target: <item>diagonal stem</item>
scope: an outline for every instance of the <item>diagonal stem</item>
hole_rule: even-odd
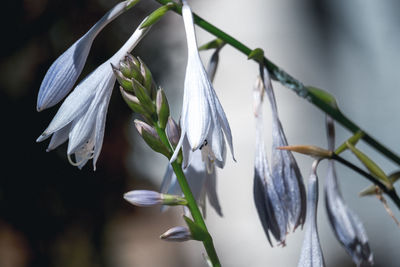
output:
[[[328,104],[319,96],[312,92],[299,81],[286,72],[271,61],[265,57],[263,59],[263,63],[271,74],[273,79],[276,80],[286,87],[296,92],[299,96],[304,98],[332,117],[343,126],[352,132],[363,131],[365,134],[362,139],[367,143],[389,159],[400,165],[400,157],[363,130],[355,123],[349,119],[339,110],[334,108]],[[193,13],[195,23],[202,28],[222,40],[247,56],[249,55],[252,50],[244,44],[200,17]],[[173,1],[169,0],[155,0],[161,4],[174,3],[176,6],[171,10],[181,15],[181,6]]]
[[[208,256],[214,267],[220,267],[221,265],[217,254],[214,246],[212,238],[207,228],[199,208],[184,174],[180,163],[176,159],[171,165],[177,178],[177,180],[184,195],[188,203],[187,206],[190,211],[192,216],[195,223],[202,228],[207,233],[207,237],[202,241]],[[157,124],[153,124],[162,142],[169,150],[172,155],[173,149],[169,143],[168,139],[164,130],[160,128]]]

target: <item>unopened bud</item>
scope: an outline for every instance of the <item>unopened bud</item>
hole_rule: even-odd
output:
[[[131,80],[125,77],[123,73],[117,68],[115,66],[111,64],[114,75],[115,75],[118,82],[125,90],[129,92],[133,92],[133,88]]]
[[[143,80],[142,84],[147,91],[149,95],[153,98],[155,97],[156,92],[155,84],[154,84],[152,75],[150,70],[144,62],[139,58],[138,59],[140,63],[140,69]]]
[[[169,154],[168,150],[161,141],[156,131],[153,127],[142,121],[136,119],[134,122],[137,129],[139,133],[147,144],[155,151],[161,153],[169,158]]]
[[[187,227],[179,226],[177,226],[170,229],[161,235],[160,238],[166,241],[182,242],[187,241],[192,239],[191,233]]]
[[[316,146],[308,145],[297,145],[293,146],[289,146],[277,147],[277,149],[286,150],[288,150],[296,152],[314,157],[319,158],[331,158],[333,154],[333,152]]]
[[[154,114],[156,111],[155,105],[154,104],[148,93],[144,87],[135,80],[132,80],[133,90],[135,94],[135,95],[139,100],[143,107],[144,108],[151,114]]]
[[[134,190],[124,194],[124,199],[134,205],[142,207],[150,207],[156,205],[169,205],[173,206],[178,205],[186,205],[187,203],[186,199],[180,196],[176,195],[163,194],[155,191],[145,190]]]
[[[175,121],[170,117],[169,116],[166,127],[166,131],[167,137],[171,145],[175,148],[178,143],[180,138],[181,132],[179,127]]]
[[[147,118],[148,116],[148,112],[142,107],[140,102],[138,98],[135,96],[127,92],[120,86],[120,91],[122,96],[124,100],[131,109],[131,110],[144,116]]]
[[[158,119],[158,123],[160,127],[160,128],[165,129],[169,115],[170,114],[168,102],[165,94],[163,90],[161,88],[157,91],[156,102],[156,108]]]
[[[156,205],[162,204],[162,195],[159,193],[155,191],[143,190],[134,190],[124,194],[124,199],[136,206],[145,207],[150,207]]]

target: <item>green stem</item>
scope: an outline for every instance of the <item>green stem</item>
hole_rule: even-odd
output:
[[[171,165],[174,171],[183,194],[188,203],[187,206],[190,211],[193,218],[194,222],[202,228],[207,233],[207,237],[202,241],[209,258],[211,261],[214,267],[220,267],[221,265],[213,243],[212,237],[209,233],[201,213],[196,201],[193,195],[189,185],[186,179],[182,169],[181,164],[175,161],[171,163]],[[164,130],[162,130],[157,124],[153,124],[160,138],[163,143],[169,150],[172,153],[173,150],[170,145],[167,137]]]
[[[332,117],[343,126],[354,133],[360,130],[364,132],[365,134],[362,139],[378,151],[394,162],[400,165],[400,157],[364,131],[356,124],[338,110],[331,107],[331,106],[324,102],[322,98],[309,91],[302,83],[280,68],[271,61],[264,57],[262,61],[272,75],[272,78],[280,82],[281,84],[297,93],[300,96],[304,98]],[[251,49],[239,41],[208,22],[195,14],[193,14],[195,23],[202,28],[233,47],[247,56],[248,56],[253,49]],[[171,10],[181,15],[181,5],[175,4],[175,7]],[[169,3],[176,3],[170,0],[155,0],[159,3],[164,5]]]
[[[396,192],[396,191],[393,187],[389,189],[388,187],[376,178],[370,174],[348,161],[341,157],[336,154],[333,154],[331,158],[341,163],[357,172],[362,175],[370,181],[376,185],[391,198],[398,208],[400,211],[400,199]]]

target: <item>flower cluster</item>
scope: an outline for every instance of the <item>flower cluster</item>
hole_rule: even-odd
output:
[[[133,121],[139,134],[151,149],[168,157],[168,166],[159,192],[148,190],[134,190],[124,194],[124,198],[133,205],[143,207],[162,205],[162,209],[168,206],[183,206],[186,225],[173,227],[160,236],[163,240],[176,241],[198,240],[203,242],[210,257],[205,259],[215,266],[220,266],[212,243],[212,239],[203,220],[206,215],[206,198],[219,216],[223,215],[216,187],[216,169],[225,167],[227,144],[234,160],[232,133],[225,113],[212,84],[219,61],[219,53],[225,42],[217,39],[210,47],[215,49],[206,72],[199,55],[192,11],[186,1],[182,0],[182,14],[188,50],[181,116],[179,125],[170,115],[170,108],[164,90],[156,85],[150,70],[141,59],[130,54],[132,50],[158,20],[170,9],[180,10],[180,4],[170,2],[155,11],[144,20],[121,48],[109,59],[98,67],[72,89],[81,73],[95,37],[106,25],[135,4],[137,0],[120,2],[108,12],[83,36],[78,40],[53,63],[47,72],[40,87],[37,103],[38,111],[54,106],[65,98],[54,118],[36,141],[40,142],[52,136],[47,151],[54,149],[68,140],[67,156],[71,164],[81,168],[92,158],[94,170],[102,147],[107,110],[115,82],[119,82],[121,94],[126,103],[138,117]],[[254,114],[256,118],[256,140],[253,189],[255,206],[268,241],[272,245],[271,235],[280,245],[285,245],[287,233],[305,225],[305,234],[298,266],[303,267],[325,266],[317,229],[318,182],[317,167],[322,159],[329,158],[325,189],[325,204],[331,226],[337,238],[357,266],[373,266],[373,258],[365,230],[359,218],[346,204],[341,194],[333,160],[334,152],[334,134],[333,121],[327,117],[328,141],[328,150],[312,146],[289,146],[278,114],[278,110],[269,72],[260,56],[260,73],[254,88]],[[265,94],[268,99],[272,116],[272,152],[270,162],[265,151],[263,105]],[[316,157],[308,182],[307,194],[301,173],[291,151],[296,151]]]
[[[78,84],[72,92],[65,100],[49,125],[36,142],[41,142],[52,135],[47,151],[54,149],[69,139],[67,154],[71,163],[81,168],[86,164],[88,160],[93,158],[93,164],[94,170],[101,150],[104,134],[107,109],[116,78],[112,71],[111,64],[117,64],[127,52],[132,50],[148,31],[150,27],[143,28],[139,27],[115,55],[98,67]],[[39,91],[38,104],[38,110],[54,105],[68,93],[78,77],[82,69],[92,42],[96,34],[110,21],[125,10],[129,1],[118,4],[109,12],[85,35],[55,61],[48,71]],[[74,154],[74,160],[70,157]]]

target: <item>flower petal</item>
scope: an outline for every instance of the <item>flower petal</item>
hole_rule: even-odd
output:
[[[37,102],[37,110],[40,111],[55,105],[69,93],[79,76],[84,66],[93,41],[99,32],[109,23],[125,11],[126,1],[120,3],[115,6],[108,12],[83,36],[78,40],[69,48],[51,65],[44,78],[40,87]]]
[[[47,149],[45,150],[48,152],[54,149],[68,140],[69,133],[71,128],[71,124],[69,124],[67,125],[58,131],[55,132],[52,137],[49,144]]]
[[[308,206],[306,220],[305,233],[299,262],[297,267],[316,267],[325,266],[325,264],[318,236],[316,218],[317,214],[318,192],[318,178],[316,174],[316,165],[319,163],[316,161],[313,165],[313,170],[310,176],[308,186],[308,193],[307,202]]]

